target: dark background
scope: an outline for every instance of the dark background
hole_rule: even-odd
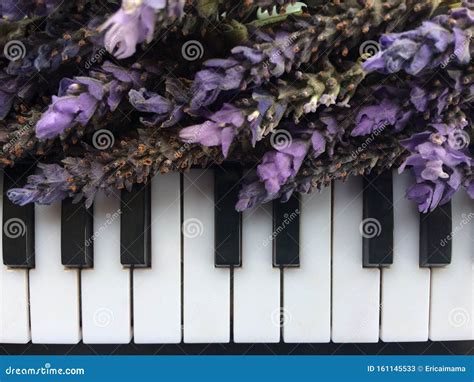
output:
[[[379,355],[474,355],[474,341],[430,342],[396,343],[350,344],[349,343],[341,344],[330,343],[326,344],[287,344],[283,343],[263,344],[199,344],[139,345],[132,344],[118,345],[88,345],[81,343],[74,345],[43,345],[39,344],[7,345],[0,345],[0,355],[121,355]]]

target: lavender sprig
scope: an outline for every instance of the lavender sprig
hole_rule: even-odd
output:
[[[100,11],[92,1],[86,12],[82,9],[81,3],[68,4],[63,3],[64,12],[58,12],[40,24],[41,28],[34,33],[27,33],[29,19],[19,22],[17,28],[13,28],[13,25],[6,24],[10,29],[10,33],[4,35],[2,41],[4,54],[7,62],[0,72],[0,120],[6,117],[12,106],[18,106],[21,102],[32,103],[37,97],[48,93],[49,85],[53,86],[57,83],[54,73],[59,70],[61,66],[69,65],[70,69],[75,67],[79,70],[83,65],[87,69],[104,56],[105,49],[100,49],[97,33],[93,31],[95,23],[100,20]],[[70,28],[79,24],[77,29]],[[94,17],[90,21],[87,16]],[[44,80],[47,75],[49,82]],[[71,23],[72,18],[76,24]],[[38,28],[35,24],[34,28]]]
[[[184,2],[180,0],[123,0],[121,8],[106,21],[99,29],[101,31],[106,31],[104,41],[106,49],[118,59],[123,59],[131,56],[135,53],[137,44],[144,42],[151,43],[155,30],[155,25],[160,17],[161,21],[166,20],[166,24],[173,20],[180,18],[183,13]],[[161,12],[160,16],[157,14]]]
[[[25,59],[10,63],[0,82],[0,102],[5,101],[4,121],[0,123],[1,163],[9,165],[30,155],[44,162],[24,188],[11,190],[8,195],[17,203],[39,202],[47,204],[66,197],[85,198],[89,206],[98,191],[130,188],[133,183],[147,183],[156,172],[184,171],[192,165],[207,166],[215,162],[236,161],[255,167],[255,172],[248,178],[237,207],[241,210],[278,197],[286,199],[294,192],[308,192],[350,175],[385,170],[398,165],[412,169],[417,180],[407,195],[417,202],[421,211],[427,211],[448,200],[458,188],[465,187],[473,196],[472,146],[461,145],[472,138],[473,67],[468,62],[472,56],[472,5],[454,10],[421,25],[417,24],[437,7],[438,1],[395,0],[331,2],[308,0],[305,8],[295,14],[283,14],[288,1],[244,0],[222,21],[224,5],[218,0],[183,5],[183,1],[125,0],[121,7],[102,27],[105,45],[112,54],[124,59],[134,54],[138,44],[153,40],[167,23],[181,18],[182,11],[192,15],[173,25],[173,42],[197,38],[206,44],[206,58],[212,57],[210,23],[198,26],[201,17],[230,26],[232,36],[222,38],[234,49],[223,57],[189,63],[172,57],[172,68],[164,84],[160,81],[162,73],[143,65],[135,65],[125,71],[107,62],[83,75],[77,75],[83,66],[79,63],[92,50],[92,41],[78,30],[70,32],[72,43],[48,36],[40,50],[41,32],[38,38],[20,21],[18,32],[29,48]],[[53,73],[52,87],[66,73],[72,78],[61,80],[59,93],[40,118],[38,113],[50,92],[47,88],[39,93],[33,80],[35,94],[46,95],[40,99],[29,93],[27,83],[38,71]],[[364,41],[378,38],[382,32],[395,32],[382,38],[382,53],[364,64],[367,69],[376,62],[379,73],[367,76],[361,65],[359,48]],[[109,129],[116,142],[105,151],[87,143],[99,127]],[[270,10],[275,3],[280,14],[267,19],[248,22],[257,7]],[[127,112],[134,106],[130,126],[115,127],[118,103]],[[36,136],[21,124],[38,120]],[[162,52],[146,50],[146,57],[156,59]],[[63,61],[55,53],[55,43],[61,53],[71,58]],[[86,41],[86,48],[78,47],[77,37]],[[52,23],[43,30],[47,34],[55,28]],[[138,118],[147,129],[137,129]],[[9,106],[7,95],[17,100]],[[406,26],[413,27],[412,31],[403,31]],[[460,43],[468,37],[469,44]]]
[[[190,104],[191,108],[195,109],[212,104],[218,97],[220,92],[246,88],[252,84],[260,84],[274,77],[281,77],[284,73],[333,53],[340,56],[347,56],[350,49],[375,33],[393,29],[396,25],[401,26],[409,15],[423,16],[435,7],[434,1],[410,2],[388,0],[382,1],[383,5],[377,8],[369,1],[349,5],[344,2],[321,7],[315,15],[310,17],[303,17],[283,23],[279,29],[266,31],[255,29],[252,34],[256,36],[254,41],[249,41],[247,45],[233,48],[232,55],[224,59],[212,59],[205,62],[203,69],[196,73],[191,91],[193,95]]]
[[[338,73],[329,61],[323,61],[324,69],[315,74],[309,73],[296,72],[295,78],[290,76],[287,80],[281,80],[277,89],[271,87],[267,90],[265,86],[254,90],[250,97],[235,101],[233,105],[225,105],[222,109],[208,117],[207,121],[181,129],[178,134],[185,142],[200,143],[206,146],[221,146],[226,157],[231,143],[239,136],[251,136],[252,147],[266,136],[273,133],[282,119],[291,115],[295,123],[299,123],[303,115],[316,112],[321,106],[328,107],[335,104],[346,105],[365,76],[358,62],[343,73]]]
[[[395,73],[403,70],[409,74],[416,75],[422,71],[429,69],[444,68],[448,66],[469,64],[474,51],[474,44],[472,40],[474,36],[474,13],[472,4],[466,3],[466,7],[454,9],[447,15],[440,15],[429,21],[425,21],[416,29],[400,33],[386,34],[380,38],[381,51],[365,63],[364,68],[369,71],[377,71],[383,73]]]
[[[193,165],[206,166],[213,163],[219,163],[223,159],[218,150],[214,149],[203,150],[195,145],[188,145],[184,146],[171,135],[151,134],[145,130],[138,130],[139,138],[125,137],[119,140],[112,150],[104,151],[97,150],[87,145],[83,157],[66,157],[61,164],[40,164],[38,173],[29,177],[27,185],[23,188],[15,188],[8,191],[8,197],[14,202],[21,205],[33,202],[43,204],[49,204],[63,199],[67,197],[72,197],[78,200],[85,197],[88,207],[92,204],[95,194],[101,190],[110,193],[118,189],[126,188],[130,190],[134,183],[147,183],[157,172],[166,173],[172,171],[184,171]]]
[[[63,1],[59,0],[3,0],[0,5],[0,15],[4,20],[11,21],[17,21],[26,17],[41,16],[45,16],[58,9]]]
[[[74,79],[63,79],[60,84],[58,96],[53,96],[52,103],[44,113],[36,126],[36,134],[39,139],[50,139],[75,126],[86,126],[93,116],[97,118],[103,118],[108,111],[114,111],[131,88],[137,88],[142,87],[147,76],[146,69],[139,64],[134,64],[129,71],[107,61],[97,70],[91,70],[88,77],[74,77]]]
[[[350,162],[357,162],[357,157],[366,152],[359,149],[367,145],[366,139],[372,144],[381,140],[394,139],[398,146],[389,157],[399,162],[402,155],[406,158],[411,153],[401,169],[412,166],[418,182],[408,190],[407,196],[418,203],[420,211],[433,210],[438,204],[447,202],[461,186],[471,187],[472,159],[468,154],[469,134],[465,129],[470,124],[469,115],[464,109],[470,109],[469,101],[472,97],[472,87],[462,79],[470,76],[474,68],[468,67],[463,71],[450,72],[451,79],[440,81],[429,77],[409,79],[399,87],[394,86],[398,80],[391,86],[368,88],[361,90],[355,100],[362,100],[360,105],[353,104],[351,109],[334,108],[309,118],[314,121],[304,128],[298,127],[287,128],[286,145],[266,152],[257,168],[256,175],[243,187],[237,208],[241,210],[253,206],[263,200],[268,201],[288,194],[297,190],[303,193],[310,178],[301,177],[305,163],[314,163],[313,159],[322,158],[327,161],[332,161],[334,153],[344,147],[352,158]],[[300,147],[306,147],[305,160],[295,162],[291,155],[291,143],[296,141]],[[349,146],[357,145],[356,137],[360,137],[359,147],[350,152]],[[379,161],[386,164],[382,156]],[[390,168],[387,164],[382,168]],[[392,155],[398,152],[398,157]],[[365,169],[370,172],[370,166]],[[372,99],[378,100],[375,104]]]

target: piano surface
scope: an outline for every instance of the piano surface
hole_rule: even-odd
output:
[[[237,214],[232,208],[240,175],[233,169],[215,171],[211,169],[155,176],[150,185],[108,196],[100,192],[91,209],[68,201],[50,206],[19,207],[3,201],[0,206],[2,221],[2,264],[0,268],[0,353],[11,354],[362,354],[473,354],[473,299],[474,203],[462,192],[436,213],[420,216],[415,205],[404,197],[405,191],[411,180],[407,174],[386,173],[337,181],[320,193],[292,196],[286,204],[271,203]],[[21,182],[21,175],[6,173],[2,175],[4,187]]]

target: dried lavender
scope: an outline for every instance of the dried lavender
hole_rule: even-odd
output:
[[[193,109],[209,105],[215,101],[221,92],[237,89],[244,89],[253,83],[259,84],[274,77],[280,77],[285,73],[329,54],[335,54],[343,57],[348,55],[349,49],[359,45],[373,34],[391,30],[402,25],[409,15],[422,16],[433,9],[435,2],[429,1],[420,2],[382,1],[383,5],[376,8],[369,0],[358,3],[333,2],[319,8],[315,16],[298,18],[286,22],[276,30],[250,29],[251,35],[255,35],[255,41],[250,41],[244,46],[238,46],[232,49],[232,55],[224,59],[213,59],[203,63],[204,69],[196,74],[191,91],[193,96],[190,104]]]
[[[59,0],[3,0],[0,6],[0,15],[4,20],[11,21],[17,21],[26,17],[45,16],[58,9],[59,6],[62,5],[63,1]]]
[[[79,125],[86,126],[94,115],[98,119],[105,117],[106,113],[115,111],[124,97],[131,88],[139,88],[146,82],[148,71],[139,64],[134,64],[128,71],[107,61],[97,70],[91,70],[88,77],[83,76],[72,79],[65,78],[61,81],[58,96],[53,96],[52,103],[44,113],[36,125],[36,134],[39,139],[52,139],[66,130]]]
[[[375,157],[374,161],[382,163],[382,168],[390,168],[394,160],[400,161],[400,156],[408,157],[401,167],[401,172],[407,166],[413,167],[417,183],[408,190],[407,196],[418,203],[420,211],[426,212],[450,200],[453,194],[464,184],[467,188],[471,187],[472,159],[467,151],[469,134],[465,129],[472,119],[464,109],[470,109],[469,100],[473,97],[471,84],[463,79],[470,77],[474,69],[470,66],[463,70],[452,71],[447,75],[439,74],[437,80],[432,74],[418,78],[394,79],[392,84],[361,90],[355,98],[363,100],[359,105],[353,103],[351,109],[332,108],[333,110],[321,113],[304,128],[292,126],[286,129],[286,142],[280,147],[273,145],[272,150],[266,152],[257,167],[256,175],[243,187],[237,207],[241,210],[252,206],[263,200],[269,200],[286,195],[296,190],[306,192],[308,182],[313,179],[297,177],[302,170],[301,149],[305,148],[304,157],[309,158],[321,158],[332,164],[334,152],[343,149],[353,154],[349,163],[357,164],[363,139],[358,148],[350,151],[349,146],[357,143],[356,137],[369,137],[372,144],[395,137],[398,147],[393,149],[389,158]],[[371,165],[364,170],[370,171]]]
[[[57,145],[55,141],[40,141],[36,138],[35,131],[35,126],[41,115],[41,110],[25,110],[12,117],[0,122],[0,163],[5,166],[11,166],[25,158],[43,157],[45,153],[61,155],[61,147]]]
[[[474,50],[474,45],[472,41],[474,33],[474,16],[471,9],[466,7],[453,10],[450,14],[437,16],[430,21],[424,21],[420,27],[406,32],[389,34],[384,35],[380,40],[382,50],[366,62],[365,69],[369,71],[378,71],[384,73],[394,73],[402,70],[410,74],[416,75],[424,70],[457,65],[468,65]]]
[[[76,72],[85,66],[86,69],[103,57],[104,48],[94,45],[97,41],[97,35],[94,31],[94,26],[101,18],[100,7],[94,2],[88,2],[86,7],[83,0],[75,3],[62,2],[57,11],[46,19],[41,21],[26,18],[15,23],[3,25],[5,32],[1,39],[5,45],[3,51],[6,61],[0,72],[0,120],[4,118],[13,106],[19,107],[22,103],[33,103],[37,97],[47,94],[48,89],[52,89],[59,81],[54,74],[65,66],[71,71]],[[36,3],[34,0],[28,3]]]
[[[473,4],[466,3],[467,7],[453,10],[447,15],[441,15],[423,23],[418,29],[398,34],[386,35],[381,38],[382,51],[377,55],[366,62],[366,68],[384,73],[391,73],[403,70],[409,74],[418,75],[431,70],[446,71],[443,76],[443,83],[451,85],[439,92],[430,92],[427,81],[432,80],[433,74],[424,81],[412,81],[410,96],[411,102],[418,112],[428,113],[431,119],[424,130],[401,142],[402,146],[412,153],[399,170],[410,167],[417,181],[407,192],[407,196],[418,203],[420,211],[425,212],[432,210],[438,205],[448,202],[461,185],[465,186],[472,197],[472,181],[470,176],[474,162],[468,151],[472,130],[471,102],[474,96],[474,85],[473,80],[474,68],[470,63],[474,50],[472,39],[474,28],[474,14],[472,10]],[[434,102],[437,108],[430,107]],[[457,105],[453,110],[452,105]],[[450,109],[446,114],[445,109]]]
[[[470,3],[427,21],[440,2],[424,0],[336,1],[307,0],[305,7],[293,11],[292,1],[243,0],[231,5],[218,0],[189,2],[180,1],[124,0],[120,8],[111,8],[108,17],[101,12],[92,20],[95,0],[81,1],[84,18],[76,27],[67,27],[64,17],[54,13],[44,36],[35,37],[28,28],[29,18],[11,22],[8,37],[17,34],[29,49],[24,58],[7,64],[0,74],[0,143],[4,144],[0,159],[5,166],[24,160],[39,160],[43,162],[24,188],[9,190],[9,198],[20,204],[35,202],[48,204],[66,197],[85,198],[89,206],[97,192],[131,187],[133,183],[147,183],[156,172],[184,171],[193,166],[207,166],[225,161],[237,162],[254,168],[242,189],[237,207],[239,211],[279,197],[286,199],[294,192],[308,192],[328,185],[334,179],[397,167],[412,168],[417,182],[408,192],[408,197],[417,201],[421,211],[427,211],[448,200],[462,186],[473,196],[472,148],[467,147],[472,134],[473,69],[471,65],[472,7]],[[203,61],[185,56],[182,47],[191,40],[204,46]],[[366,61],[362,46],[382,36],[380,53]],[[95,133],[106,130],[113,143],[105,148],[94,145]],[[38,91],[37,73],[51,73],[52,83]],[[88,61],[103,44],[105,48],[96,62]],[[25,13],[28,17],[42,14],[33,10]]]
[[[104,23],[100,26],[99,31],[106,31],[104,38],[105,48],[118,59],[123,59],[131,56],[135,53],[137,44],[151,41],[155,32],[155,26],[160,20],[160,27],[165,27],[174,20],[180,18],[184,12],[184,0],[123,0],[121,8]]]
[[[147,183],[157,172],[166,173],[172,171],[184,171],[195,165],[203,166],[222,161],[222,157],[217,149],[210,149],[204,150],[194,145],[188,145],[184,146],[173,136],[150,134],[145,130],[139,130],[138,138],[126,137],[120,140],[112,150],[104,151],[98,150],[93,147],[86,146],[82,157],[67,157],[59,164],[39,164],[39,174],[32,175],[28,179],[28,183],[23,189],[12,189],[8,191],[9,198],[16,203],[22,205],[32,202],[47,204],[63,199],[69,196],[78,200],[84,197],[88,205],[92,204],[95,194],[101,190],[109,193],[117,189],[130,188],[135,183]]]
[[[203,123],[186,127],[180,130],[179,135],[185,142],[200,143],[207,146],[222,145],[224,156],[228,153],[230,145],[235,138],[241,136],[251,136],[251,142],[253,146],[266,136],[274,132],[282,119],[291,115],[295,123],[298,124],[303,115],[316,112],[319,107],[337,104],[342,106],[346,105],[365,75],[358,62],[350,69],[342,73],[338,73],[329,61],[323,61],[325,69],[315,74],[298,72],[292,77],[280,80],[278,88],[263,86],[253,91],[250,97],[235,101],[236,106],[226,105],[220,110],[210,116],[208,120]],[[234,116],[231,121],[226,118],[230,109]]]

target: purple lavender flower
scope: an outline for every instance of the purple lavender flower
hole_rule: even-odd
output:
[[[356,118],[356,127],[351,134],[353,136],[360,136],[370,134],[376,131],[384,130],[387,126],[394,126],[396,131],[402,130],[405,126],[410,114],[406,115],[397,103],[384,98],[380,104],[363,107],[359,112]]]
[[[173,19],[181,17],[183,13],[184,2],[180,0],[123,0],[121,8],[102,25],[99,27],[99,31],[106,31],[104,38],[104,43],[107,50],[120,60],[132,56],[136,50],[136,45],[145,41],[148,43],[152,40],[157,20],[157,12],[167,9],[167,18]]]
[[[209,120],[201,124],[189,126],[180,130],[179,134],[181,139],[188,143],[199,143],[205,146],[221,146],[223,154],[226,158],[231,144],[239,128],[243,125],[245,118],[241,110],[230,104],[224,104],[221,110],[209,116]]]
[[[159,124],[162,127],[169,127],[174,125],[182,119],[184,115],[184,108],[187,104],[188,98],[186,91],[181,83],[177,78],[166,78],[166,89],[167,97],[164,97],[154,92],[147,91],[146,89],[141,89],[137,91],[133,89],[129,92],[129,100],[133,107],[140,112],[149,113],[149,115],[140,117],[140,121],[145,125],[150,126],[155,126]]]
[[[266,191],[270,194],[277,194],[280,190],[281,186],[285,184],[291,178],[295,177],[301,166],[309,148],[309,142],[301,139],[293,139],[286,147],[282,147],[277,151],[267,152],[263,157],[261,163],[257,167],[257,174],[259,178],[265,185]]]
[[[314,158],[318,157],[320,155],[325,152],[326,148],[326,140],[323,134],[317,130],[316,130],[312,133],[311,137],[312,153],[311,153]]]
[[[190,103],[192,109],[196,110],[203,106],[209,105],[216,100],[221,91],[235,89],[245,86],[242,82],[244,78],[245,70],[236,60],[230,59],[217,59],[207,61],[204,65],[210,69],[202,69],[196,73],[191,90],[193,97]]]
[[[143,88],[138,91],[133,89],[128,94],[130,103],[140,112],[153,113],[150,118],[142,117],[140,121],[146,125],[155,125],[167,119],[173,110],[173,103],[165,98],[155,93],[147,91]]]
[[[411,167],[416,179],[416,183],[408,189],[407,194],[408,198],[415,201],[418,205],[420,212],[427,212],[433,210],[437,205],[447,203],[456,191],[460,188],[462,181],[462,177],[460,171],[460,167],[464,165],[468,166],[472,166],[472,159],[459,149],[451,147],[447,138],[439,132],[435,133],[427,132],[423,132],[414,135],[408,139],[400,143],[412,153],[400,167],[399,172],[402,172],[407,166]]]
[[[283,147],[278,151],[268,152],[264,156],[256,171],[249,174],[245,177],[243,186],[239,193],[239,199],[236,205],[236,210],[241,211],[265,203],[282,195],[282,201],[286,201],[296,189],[293,187],[288,187],[288,181],[294,178],[297,174],[309,149],[310,145],[308,141],[300,139],[294,139],[287,147]],[[307,192],[309,188],[309,182],[303,182],[300,186],[300,192]],[[317,147],[321,145],[320,139],[316,139],[317,143]]]
[[[51,139],[77,124],[86,125],[95,113],[103,115],[107,109],[114,111],[131,86],[140,86],[140,65],[132,66],[132,70],[127,71],[106,61],[102,67],[102,72],[91,71],[91,76],[95,76],[101,80],[91,77],[76,77],[72,79],[64,78],[60,83],[58,96],[53,96],[51,104],[36,125],[36,136],[41,139]]]
[[[468,64],[471,59],[471,43],[474,25],[472,11],[466,8],[452,10],[450,17],[442,15],[436,17],[431,21],[425,21],[418,28],[406,32],[383,35],[380,40],[382,50],[364,63],[364,68],[368,71],[378,71],[382,73],[393,73],[403,70],[409,74],[416,75],[425,69],[431,69],[439,66],[444,67],[453,62],[464,65]]]
[[[32,202],[37,202],[41,204],[50,204],[59,200],[61,200],[68,196],[69,191],[67,187],[68,184],[67,179],[71,176],[62,166],[55,164],[40,164],[37,165],[41,173],[29,176],[27,185],[23,188],[13,188],[7,191],[8,198],[14,203],[20,205],[25,205]],[[48,185],[51,191],[45,194],[36,186],[40,184]]]
[[[417,183],[408,189],[406,195],[407,198],[417,203],[420,212],[427,212],[434,209],[440,202],[444,191],[443,183],[439,182],[433,183],[429,183],[425,182],[423,183]]]
[[[241,189],[239,193],[239,199],[235,207],[237,211],[243,211],[256,205],[264,203],[273,199],[273,195],[268,194],[265,188],[265,184],[259,181],[258,177],[255,172],[248,175],[244,181],[245,183]]]
[[[85,125],[93,115],[97,107],[98,100],[86,92],[77,96],[67,96],[61,97],[53,96],[52,103],[39,121],[36,126],[36,134],[39,139],[48,139],[53,138],[71,126],[76,122]]]
[[[287,32],[277,32],[273,37],[259,30],[256,34],[262,43],[252,47],[246,46],[237,46],[232,49],[232,55],[226,59],[210,59],[203,64],[205,68],[196,74],[192,88],[193,98],[190,103],[191,107],[196,110],[203,106],[207,106],[216,100],[221,91],[240,89],[245,89],[249,83],[261,84],[271,77],[280,77],[294,66],[295,56],[295,49],[294,45],[296,36]]]
[[[287,107],[286,103],[281,100],[275,100],[273,96],[267,92],[257,90],[252,93],[252,99],[257,102],[257,107],[247,118],[252,136],[252,145],[255,146],[256,142],[261,140],[268,131],[270,131],[279,124]]]
[[[40,16],[44,16],[49,14],[55,10],[63,1],[61,0],[44,0],[40,1],[26,0],[2,0],[0,3],[0,16],[5,19],[9,21],[17,21],[29,16],[33,15]]]
[[[166,8],[166,0],[123,0],[122,7],[103,24],[100,26],[99,31],[106,31],[104,39],[104,43],[106,48],[110,53],[114,54],[116,58],[121,59],[129,57],[135,53],[137,44],[145,41],[150,42],[153,36],[156,19],[155,10]]]

